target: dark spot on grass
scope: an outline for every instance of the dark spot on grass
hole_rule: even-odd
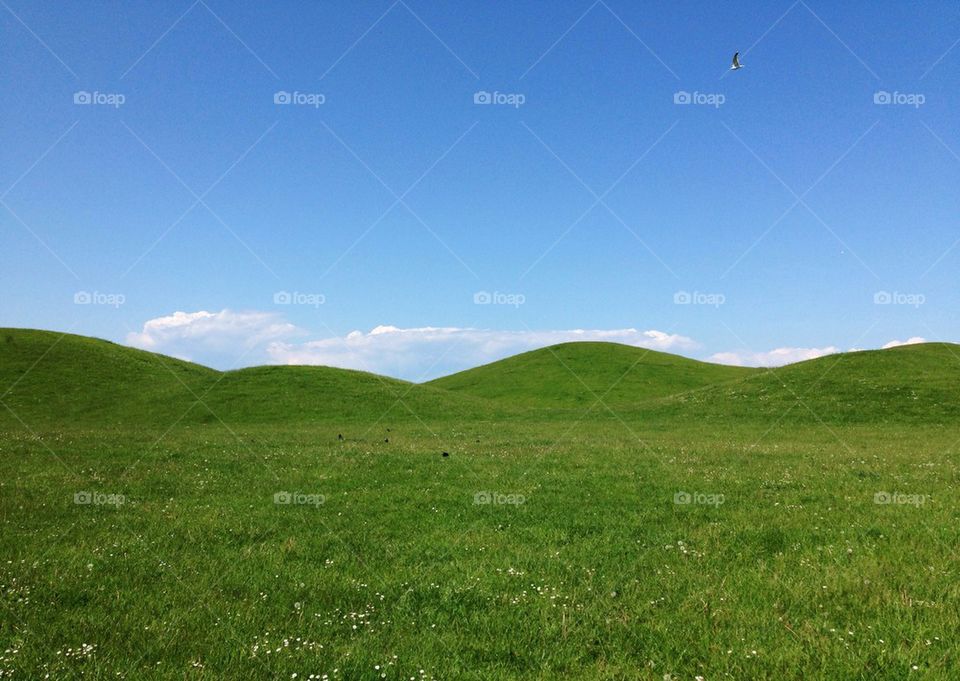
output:
[[[780,528],[772,528],[761,531],[758,536],[758,542],[762,552],[770,556],[775,555],[784,551],[787,545],[787,539],[785,534]]]

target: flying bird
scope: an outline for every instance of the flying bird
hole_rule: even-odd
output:
[[[735,52],[733,56],[732,63],[730,70],[738,70],[742,68],[742,65],[739,60],[739,52]]]

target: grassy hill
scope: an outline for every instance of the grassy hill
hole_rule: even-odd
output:
[[[960,345],[930,343],[833,355],[772,369],[754,369],[709,364],[669,354],[611,343],[568,343],[529,352],[432,381],[429,385],[517,406],[564,409],[589,407],[599,397],[616,412],[683,422],[706,421],[760,421],[772,423],[779,419],[834,423],[851,422],[865,423],[889,421],[939,423],[960,418]]]
[[[391,420],[444,419],[459,417],[482,418],[490,413],[489,405],[475,398],[451,394],[434,387],[415,384],[366,372],[319,366],[262,366],[222,373],[203,400],[210,410],[222,418],[244,423],[281,423],[329,419],[365,421],[374,421],[381,418],[388,424]]]
[[[706,363],[670,354],[620,344],[600,342],[571,342],[528,352],[432,381],[428,385],[526,407],[588,407],[599,397],[612,408],[633,408],[643,402],[754,375],[759,370]]]
[[[934,343],[835,355],[768,370],[717,365],[625,345],[592,342],[568,343],[532,351],[419,385],[368,373],[327,367],[265,366],[226,372],[92,338],[42,331],[0,328],[0,422],[23,420],[29,425],[130,425],[165,428],[180,419],[182,423],[275,424],[331,421],[472,420],[523,415],[531,410],[559,416],[594,405],[598,398],[619,414],[658,420],[665,428],[674,423],[790,420],[869,423],[889,421],[939,423],[960,418],[960,346]],[[598,405],[594,413],[604,415],[607,411]]]
[[[0,329],[0,399],[21,418],[31,423],[37,420],[84,421],[122,420],[143,423],[171,413],[175,405],[184,405],[192,390],[200,390],[214,380],[218,372],[202,366],[88,337],[44,331],[16,329]],[[0,407],[0,419],[16,419],[8,410]]]
[[[0,328],[0,401],[10,408],[0,407],[0,422],[23,420],[29,425],[74,423],[80,425],[133,424],[165,428],[182,416],[182,424],[212,422],[218,417],[228,423],[296,422],[335,419],[375,420],[386,414],[387,419],[412,419],[411,410],[420,418],[461,414],[484,415],[484,404],[479,400],[364,372],[324,367],[274,366],[222,372],[188,362],[87,337],[44,331]]]
[[[960,346],[946,343],[927,343],[880,350],[852,352],[828,356],[767,370],[760,370],[735,383],[713,386],[665,400],[661,407],[668,412],[698,414],[702,417],[717,420],[736,418],[778,419],[785,414],[784,419],[821,420],[828,423],[893,421],[927,423],[960,418]]]

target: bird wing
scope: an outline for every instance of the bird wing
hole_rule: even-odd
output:
[[[740,66],[739,59],[739,52],[736,52],[733,57],[733,66],[737,68],[741,67]]]

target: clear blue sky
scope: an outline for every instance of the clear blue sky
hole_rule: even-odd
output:
[[[32,2],[5,0],[0,8],[0,49],[4,94],[0,101],[0,325],[70,331],[127,342],[221,366],[269,361],[331,361],[419,379],[565,336],[540,332],[638,330],[623,339],[643,345],[646,330],[681,338],[652,345],[689,355],[754,363],[771,350],[877,347],[897,338],[960,340],[958,279],[960,224],[960,7],[956,3],[692,2],[395,2]],[[322,95],[322,105],[274,103],[279,91]],[[503,103],[475,104],[477,91],[523,96]],[[436,341],[423,327],[444,327],[461,345]],[[300,294],[306,304],[275,304],[282,291]],[[473,303],[480,291],[505,293],[486,306]],[[99,93],[101,103],[76,104],[76,92]],[[677,92],[698,93],[701,103],[675,104]],[[743,70],[727,73],[733,51],[742,51]],[[674,303],[680,292],[697,293],[691,305]],[[98,294],[88,306],[74,302],[82,292]],[[890,92],[893,104],[875,104],[877,92]],[[891,293],[892,304],[874,304],[880,292]],[[369,334],[379,325],[408,330]]]

